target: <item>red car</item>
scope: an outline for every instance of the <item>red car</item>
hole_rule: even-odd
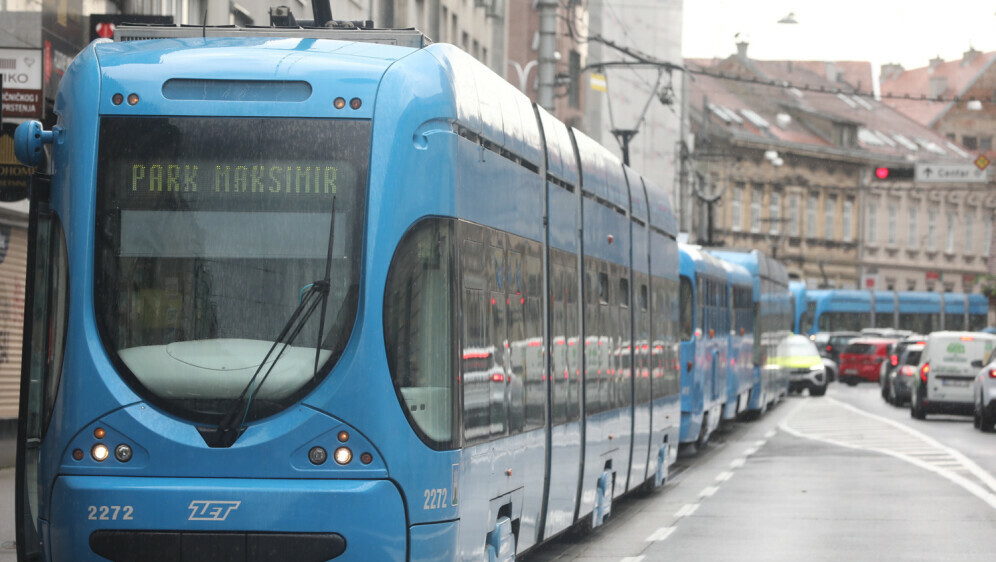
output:
[[[882,361],[887,359],[890,347],[896,340],[879,338],[859,338],[850,341],[840,354],[839,371],[839,380],[853,386],[862,381],[879,382],[879,374]]]

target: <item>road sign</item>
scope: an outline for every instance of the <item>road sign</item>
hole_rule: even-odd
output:
[[[42,118],[42,59],[41,52],[36,49],[16,49],[0,48],[0,72],[3,82],[2,104],[4,117],[15,117]]]
[[[973,163],[977,168],[981,170],[985,170],[988,166],[990,162],[985,155],[980,154]]]
[[[916,163],[914,177],[916,183],[986,183],[989,179],[988,174],[973,163]]]

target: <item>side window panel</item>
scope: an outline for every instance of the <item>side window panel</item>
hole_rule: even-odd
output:
[[[680,277],[680,319],[681,341],[690,341],[694,333],[694,291],[691,281],[686,277]]]
[[[409,231],[399,245],[391,265],[385,290],[384,323],[387,358],[396,390],[410,422],[427,445],[438,449],[451,448],[457,445],[454,438],[455,411],[453,349],[452,343],[454,338],[452,254],[453,221],[440,219],[430,219],[419,223]]]

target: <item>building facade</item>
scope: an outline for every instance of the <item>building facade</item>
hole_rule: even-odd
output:
[[[987,271],[996,194],[990,182],[960,181],[939,183],[914,177],[917,165],[971,168],[975,156],[945,136],[872,98],[865,88],[872,83],[869,63],[808,61],[757,61],[748,58],[743,44],[738,54],[722,60],[686,60],[694,76],[689,101],[695,139],[695,241],[705,244],[761,249],[780,258],[792,276],[813,287],[979,292],[978,281]],[[877,178],[877,168],[893,168],[910,176]]]

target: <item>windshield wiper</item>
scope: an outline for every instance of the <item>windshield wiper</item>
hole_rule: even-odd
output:
[[[320,304],[322,309],[316,349],[315,364],[313,376],[317,375],[320,357],[322,336],[331,284],[331,266],[333,255],[336,198],[333,196],[328,248],[324,279],[315,281],[304,288],[300,297],[299,304],[264,357],[259,366],[236,400],[216,428],[198,428],[209,447],[220,448],[230,447],[241,435],[245,429],[245,422],[254,399],[284,353],[292,344]],[[278,347],[282,345],[264,374],[263,369]]]

